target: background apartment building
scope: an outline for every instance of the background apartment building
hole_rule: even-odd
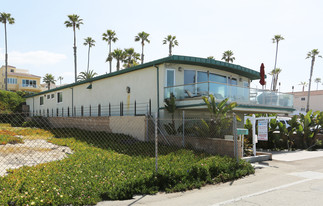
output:
[[[23,91],[27,92],[34,93],[42,91],[41,84],[40,86],[40,81],[41,77],[31,74],[29,74],[28,70],[20,69],[15,68],[17,67],[9,66],[9,64],[7,70],[8,80],[7,78],[8,86],[8,90],[11,91]],[[0,89],[5,90],[5,66],[0,67]]]
[[[294,95],[294,105],[295,111],[291,114],[297,114],[301,113],[305,114],[306,112],[306,108],[308,96],[308,92],[306,91],[302,92],[296,92],[290,93]],[[314,111],[323,111],[323,90],[316,90],[310,92],[310,109]]]

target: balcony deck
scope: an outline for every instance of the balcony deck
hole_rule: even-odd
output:
[[[204,96],[208,96],[211,94],[215,97],[216,101],[221,101],[226,98],[228,98],[230,102],[237,102],[239,107],[254,106],[280,109],[293,110],[293,95],[289,94],[271,91],[267,90],[257,89],[246,87],[242,87],[234,85],[223,84],[214,82],[205,82],[199,83],[173,86],[164,88],[164,99],[169,98],[172,92],[176,98],[177,102],[182,106],[199,103],[203,103],[202,98]]]

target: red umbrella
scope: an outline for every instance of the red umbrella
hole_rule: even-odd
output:
[[[260,79],[259,83],[263,86],[266,84],[265,77],[265,72],[264,68],[265,68],[263,63],[262,62],[260,69]]]

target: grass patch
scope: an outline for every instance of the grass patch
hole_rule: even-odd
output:
[[[16,170],[10,170],[10,174],[4,177],[0,177],[0,205],[66,205],[70,204],[77,205],[92,205],[104,199],[127,199],[136,194],[153,194],[159,191],[173,192],[196,188],[206,184],[228,181],[253,173],[255,169],[248,163],[242,161],[238,164],[234,159],[226,157],[212,156],[181,149],[162,146],[158,148],[161,152],[159,159],[159,171],[155,174],[154,144],[139,142],[127,135],[114,135],[97,132],[88,132],[80,130],[59,130],[50,131],[57,137],[48,140],[55,144],[69,147],[75,152],[67,158],[59,161],[41,164],[33,167],[25,166]]]

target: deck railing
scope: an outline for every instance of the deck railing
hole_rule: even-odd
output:
[[[204,96],[209,96],[211,93],[218,100],[222,100],[229,97],[229,101],[234,101],[239,104],[258,105],[262,105],[278,107],[284,107],[293,108],[293,95],[291,94],[276,92],[272,91],[239,86],[233,85],[224,84],[213,82],[203,82],[201,83],[196,83],[192,84],[180,85],[169,87],[164,87],[164,99],[169,98],[171,93],[173,93],[177,100],[185,100],[192,99]]]

